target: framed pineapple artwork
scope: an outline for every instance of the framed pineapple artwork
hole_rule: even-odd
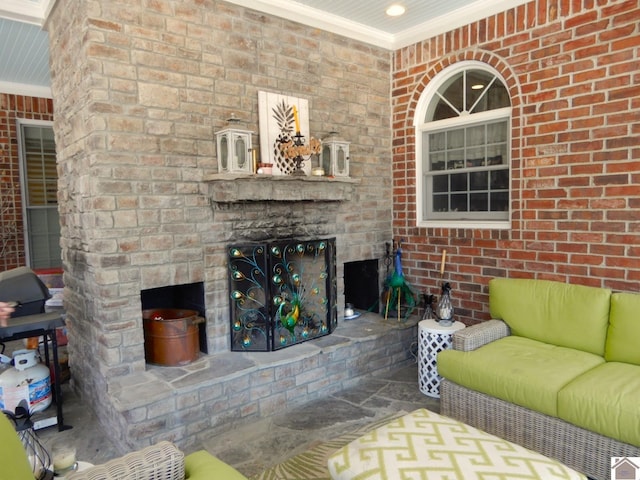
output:
[[[303,141],[308,145],[310,140],[309,127],[309,108],[307,99],[289,96],[263,91],[258,91],[261,163],[272,164],[272,175],[291,175],[296,169],[295,160],[286,158],[281,144],[293,141],[296,130],[296,113],[297,115],[297,124],[303,137]],[[310,175],[311,167],[311,160],[304,162],[302,167],[306,175]]]

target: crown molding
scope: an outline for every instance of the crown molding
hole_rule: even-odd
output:
[[[14,83],[12,82],[0,81],[0,93],[34,97],[41,98],[47,98],[52,99],[53,97],[51,88],[47,86],[34,85]]]
[[[286,0],[224,0],[227,2],[289,20],[357,40],[383,48],[391,49],[394,41],[394,35],[346,19],[331,13]]]
[[[397,34],[392,34],[354,22],[342,17],[289,0],[224,0],[229,3],[248,8],[357,40],[390,50],[398,49],[421,41],[529,2],[531,0],[510,0],[507,9],[504,0],[477,0],[466,6],[453,11],[446,15],[422,23]],[[0,17],[42,26],[55,4],[57,0],[39,0],[35,1],[15,0],[3,0],[0,9]]]
[[[394,37],[392,49],[398,49],[456,29],[474,22],[511,9],[530,2],[530,0],[510,0],[508,7],[505,7],[505,0],[477,0],[467,6],[455,10],[446,15],[433,19],[411,28],[405,30]]]
[[[395,50],[427,39],[493,15],[527,3],[532,0],[510,0],[507,8],[504,0],[477,0],[466,6],[453,11],[446,15],[422,23],[397,34],[391,34],[378,29],[371,28],[336,15],[288,0],[224,0],[230,3],[310,26],[390,50]]]
[[[16,21],[42,26],[44,22],[51,10],[56,0],[40,0],[36,1],[14,0],[2,0],[0,7],[0,17]]]

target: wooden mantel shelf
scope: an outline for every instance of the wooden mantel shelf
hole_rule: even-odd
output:
[[[355,185],[359,184],[361,180],[344,177],[290,176],[255,175],[240,174],[214,174],[204,181],[209,184],[209,196],[215,203],[234,203],[274,201],[290,202],[303,201],[313,201],[338,202],[351,200]]]

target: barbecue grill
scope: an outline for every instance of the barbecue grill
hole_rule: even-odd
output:
[[[18,303],[11,318],[21,317],[45,312],[45,303],[52,296],[46,286],[32,270],[26,267],[21,267],[0,273],[0,301],[11,302]]]

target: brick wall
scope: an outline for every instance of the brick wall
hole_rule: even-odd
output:
[[[393,127],[394,237],[404,238],[405,275],[421,288],[437,294],[440,262],[443,248],[449,252],[445,276],[452,281],[454,305],[460,318],[469,324],[488,319],[487,284],[492,277],[520,277],[546,279],[611,288],[620,291],[640,291],[640,230],[637,210],[640,205],[640,11],[637,1],[602,1],[537,0],[394,52],[392,91]],[[452,63],[471,58],[490,64],[504,76],[513,103],[511,229],[491,230],[456,228],[416,228],[415,145],[412,133],[416,104],[429,79]]]
[[[18,147],[17,119],[53,121],[53,101],[50,99],[0,93],[0,272],[26,265],[23,231],[22,207],[20,177],[20,167]]]

